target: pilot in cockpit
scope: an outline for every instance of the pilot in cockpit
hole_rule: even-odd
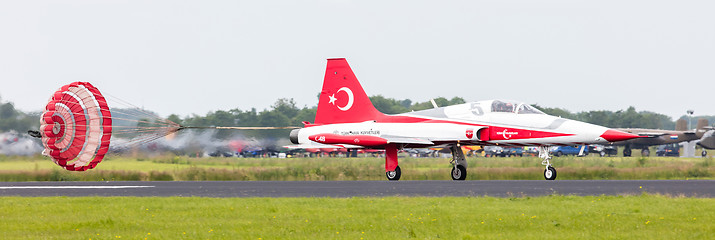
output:
[[[499,101],[494,101],[492,104],[492,112],[510,112],[508,113],[514,112],[514,107],[512,103],[510,103]]]

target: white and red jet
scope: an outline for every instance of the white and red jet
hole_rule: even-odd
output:
[[[575,145],[603,143],[632,139],[639,136],[600,126],[548,115],[526,104],[517,102],[494,100],[474,102],[394,115],[383,114],[374,107],[345,59],[328,59],[327,67],[314,123],[304,122],[305,127],[293,130],[290,134],[291,143],[297,144],[288,148],[366,148],[385,149],[386,156],[385,169],[388,180],[399,180],[401,173],[397,156],[398,149],[407,147],[414,148],[438,146],[447,146],[452,150],[453,160],[452,179],[457,180],[465,180],[467,164],[459,145],[539,146],[540,157],[544,159],[545,170],[544,175],[547,180],[556,179],[556,170],[550,165],[547,147],[555,145]]]

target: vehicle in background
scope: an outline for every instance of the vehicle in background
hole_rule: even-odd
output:
[[[607,156],[616,156],[618,151],[616,146],[607,145],[605,146],[604,147],[604,151]]]
[[[439,156],[439,151],[431,149],[421,148],[406,148],[402,150],[412,157],[435,157]]]
[[[703,148],[701,154],[702,157],[706,157],[707,153],[706,149],[715,149],[715,132],[714,128],[711,126],[707,128],[709,129],[697,143],[697,145]]]
[[[588,145],[588,154],[593,153],[597,154],[602,157],[607,156],[613,156],[617,155],[617,148],[614,146],[608,145],[604,145],[594,144],[592,145]]]
[[[532,156],[538,156],[538,147],[528,146],[524,148],[523,154],[525,155]]]
[[[503,157],[504,152],[504,148],[499,146],[485,146],[484,149],[485,157],[494,157],[496,156]]]
[[[588,145],[588,153],[594,153],[599,155],[599,156],[603,157],[606,155],[605,148],[603,145],[599,145],[595,144],[593,145]]]
[[[479,155],[484,151],[483,146],[471,146],[467,145],[469,146],[461,146],[461,148],[463,152],[465,155],[470,157]]]
[[[523,155],[523,148],[521,147],[507,147],[509,148],[504,148],[504,156],[509,157],[514,156],[518,156],[522,157]]]
[[[584,156],[588,154],[588,149],[586,146],[582,145],[583,146],[561,146],[555,147],[551,149],[551,153],[558,157],[558,156],[569,155]],[[581,152],[582,147],[583,149],[583,155],[579,155]]]
[[[676,157],[680,155],[679,153],[680,145],[676,144],[667,144],[665,145],[661,145],[657,147],[656,154],[658,156],[674,156]]]
[[[512,147],[490,146],[485,146],[484,149],[485,157],[504,157],[519,156],[523,156],[523,148],[521,147]]]

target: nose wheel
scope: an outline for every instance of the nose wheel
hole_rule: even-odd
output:
[[[453,180],[465,180],[466,178],[466,169],[464,166],[460,165],[455,165],[457,166],[453,167],[451,174]]]
[[[546,180],[555,180],[557,175],[556,169],[551,166],[548,166],[544,171],[544,176]]]
[[[461,149],[457,144],[449,145],[452,153],[452,159],[450,163],[454,165],[451,172],[451,176],[453,180],[465,180],[467,175],[467,165],[466,159]]]

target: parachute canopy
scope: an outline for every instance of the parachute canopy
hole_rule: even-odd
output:
[[[95,168],[110,150],[110,139],[112,139],[112,152],[120,152],[164,137],[184,129],[232,129],[237,130],[256,129],[288,129],[296,127],[209,127],[183,126],[163,118],[152,112],[144,110],[116,97],[105,98],[96,87],[87,82],[75,82],[59,88],[49,100],[41,116],[40,135],[44,146],[43,154],[52,158],[55,163],[64,168],[71,171],[83,171]],[[111,113],[107,102],[125,106],[125,108],[112,107]]]
[[[94,168],[101,161],[108,150],[112,131],[112,118],[107,102],[97,88],[86,82],[75,82],[70,84],[63,86],[52,95],[41,117],[41,123],[40,130],[44,147],[43,154],[52,158],[55,163],[68,170],[75,171],[83,171]]]

